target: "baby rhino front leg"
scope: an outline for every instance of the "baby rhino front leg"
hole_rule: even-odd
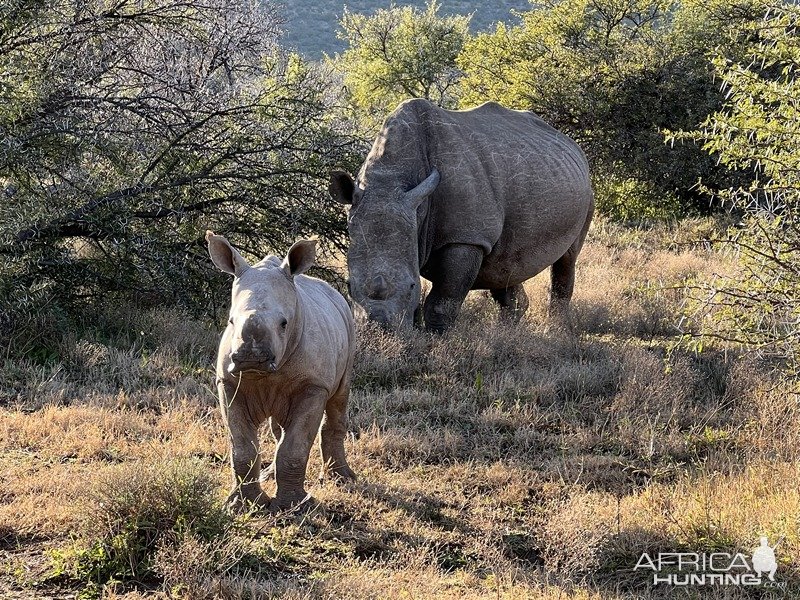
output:
[[[284,434],[277,448],[274,462],[277,487],[276,496],[270,504],[270,510],[283,510],[295,507],[308,499],[304,486],[306,472],[310,451],[320,426],[327,398],[327,392],[321,388],[313,387],[307,389],[291,401],[286,420],[283,424]]]
[[[222,381],[218,387],[221,412],[228,430],[231,461],[233,476],[233,488],[227,500],[227,506],[234,511],[244,510],[251,507],[258,508],[267,508],[271,499],[265,494],[260,486],[259,479],[261,465],[259,452],[258,429],[260,422],[254,422],[249,411],[245,408],[246,400],[240,394],[237,398],[235,387]]]

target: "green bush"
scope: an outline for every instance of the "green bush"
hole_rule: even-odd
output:
[[[626,223],[636,223],[674,220],[684,216],[685,210],[678,197],[674,194],[658,189],[650,183],[630,177],[624,179],[614,171],[605,175],[596,175],[593,179],[593,184],[597,212],[615,221]]]
[[[600,207],[613,217],[643,219],[671,212],[677,199],[683,214],[709,210],[711,197],[695,185],[699,179],[720,186],[736,179],[736,172],[720,166],[695,143],[664,144],[664,129],[694,128],[724,102],[707,55],[716,47],[735,48],[737,38],[729,38],[730,24],[746,18],[754,1],[734,4],[725,0],[703,3],[692,0],[548,0],[522,15],[522,24],[511,26],[499,24],[494,31],[479,34],[467,42],[456,62],[465,73],[460,83],[462,108],[492,99],[512,108],[531,110],[575,139],[586,152],[598,180]]]
[[[408,98],[423,97],[447,108],[455,107],[458,80],[461,74],[456,66],[456,59],[468,36],[469,16],[438,16],[439,5],[433,0],[424,11],[411,6],[392,6],[386,9],[378,9],[372,15],[359,14],[345,10],[341,20],[339,37],[348,42],[348,47],[343,53],[327,61],[342,75],[346,97],[370,133],[399,102]]]
[[[151,464],[121,465],[110,477],[94,482],[93,505],[82,528],[82,536],[70,547],[52,552],[55,577],[66,577],[96,588],[112,581],[156,582],[160,579],[154,562],[158,552],[165,553],[170,546],[176,546],[188,536],[201,542],[208,542],[222,537],[232,525],[232,519],[224,509],[219,493],[219,483],[212,478],[210,466],[202,461],[183,459]]]
[[[300,236],[319,235],[322,254],[343,249],[345,220],[342,208],[325,201],[329,169],[338,164],[350,164],[355,142],[347,124],[333,117],[328,73],[284,51],[277,44],[279,18],[270,4],[215,0],[198,4],[174,0],[121,0],[112,6],[101,0],[83,2],[11,0],[0,11],[0,198],[0,345],[36,333],[36,324],[54,310],[83,315],[113,296],[145,306],[184,306],[196,314],[208,314],[227,301],[229,281],[210,266],[203,239],[207,227],[224,233],[245,253],[254,258],[285,251]],[[8,330],[28,323],[32,326],[14,333]]]
[[[739,260],[740,270],[709,283],[697,282],[693,289],[695,317],[702,322],[704,336],[738,342],[782,362],[787,371],[800,379],[800,113],[797,100],[798,60],[800,53],[800,6],[784,4],[770,7],[762,18],[742,26],[742,36],[749,40],[745,61],[722,52],[715,58],[714,63],[728,99],[724,107],[706,120],[701,130],[675,135],[680,138],[699,141],[724,164],[748,171],[750,181],[744,186],[715,190],[726,204],[740,216],[738,224],[723,241],[733,249]]]

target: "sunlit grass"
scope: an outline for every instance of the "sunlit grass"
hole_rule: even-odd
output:
[[[360,480],[346,487],[315,480],[320,458],[313,451],[307,486],[321,504],[304,518],[256,516],[200,536],[182,525],[196,507],[172,516],[137,556],[148,565],[146,586],[118,568],[121,583],[95,586],[109,598],[179,597],[188,598],[392,597],[598,599],[672,597],[632,570],[642,551],[753,551],[761,534],[778,541],[779,579],[795,589],[800,583],[800,495],[797,490],[800,431],[797,402],[758,360],[721,345],[695,352],[678,343],[683,281],[733,268],[725,256],[694,242],[711,226],[701,221],[658,230],[628,230],[601,223],[592,231],[580,263],[574,303],[575,336],[547,329],[545,321],[546,273],[527,283],[532,309],[519,326],[501,325],[486,293],[472,293],[454,330],[441,338],[417,331],[397,336],[361,323],[347,452]],[[98,501],[119,505],[126,498],[171,498],[168,487],[209,481],[212,506],[223,501],[227,476],[225,432],[213,403],[214,330],[174,313],[142,314],[128,308],[118,332],[69,332],[59,344],[59,360],[47,364],[10,360],[3,364],[0,419],[0,543],[7,566],[0,570],[0,595],[33,599],[52,589],[81,589],[87,582],[50,558],[97,547],[106,530],[87,516],[102,514]],[[155,476],[173,462],[192,465],[189,479]],[[730,589],[706,592],[705,598],[745,598],[744,592]],[[117,567],[95,554],[90,564]],[[269,459],[271,440],[264,432],[265,453]]]

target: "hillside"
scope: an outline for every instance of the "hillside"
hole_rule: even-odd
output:
[[[306,57],[313,59],[320,58],[324,52],[331,55],[344,49],[344,43],[336,37],[338,22],[346,5],[351,12],[371,13],[380,8],[388,8],[392,3],[386,0],[353,0],[345,3],[341,0],[296,0],[285,2],[281,8],[281,13],[286,20],[284,44],[288,47],[297,50]],[[473,31],[483,31],[499,21],[515,21],[512,11],[528,10],[530,3],[525,0],[500,0],[488,3],[475,0],[441,0],[439,14],[473,14],[471,23]],[[427,4],[426,0],[407,0],[393,3],[398,6],[409,5],[424,9]]]

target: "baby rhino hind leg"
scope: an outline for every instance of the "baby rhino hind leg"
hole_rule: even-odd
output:
[[[283,432],[282,426],[278,422],[274,415],[270,420],[270,426],[276,447],[280,444],[282,438]],[[274,478],[275,470],[274,460],[266,464],[262,464],[260,479],[263,482]]]
[[[491,295],[500,307],[500,316],[501,320],[509,322],[515,322],[519,321],[528,309],[529,303],[527,295],[522,284],[518,284],[507,288],[499,288],[490,290]]]
[[[349,389],[338,392],[327,401],[325,412],[325,418],[321,429],[320,446],[323,462],[321,477],[330,475],[338,479],[355,480],[356,476],[349,466],[345,458],[344,441],[347,431],[347,405],[349,394]]]

